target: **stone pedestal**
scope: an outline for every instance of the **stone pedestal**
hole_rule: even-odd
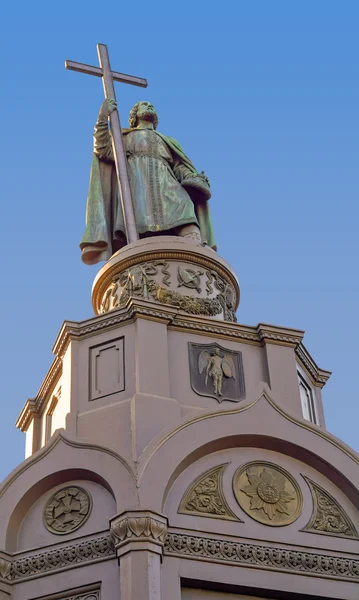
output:
[[[201,315],[232,322],[236,320],[235,312],[239,304],[239,285],[236,277],[230,266],[212,249],[185,238],[170,236],[160,236],[142,240],[128,246],[114,254],[98,274],[94,282],[92,294],[93,306],[96,314],[105,314],[112,310],[125,307],[132,296],[153,301],[161,305],[172,306],[190,315]]]
[[[357,600],[359,580],[359,526],[358,507],[359,456],[326,431],[320,391],[330,374],[318,367],[303,344],[304,331],[264,324],[249,326],[235,322],[235,312],[239,303],[239,285],[231,268],[216,252],[191,240],[164,236],[142,240],[119,251],[98,271],[92,294],[95,315],[83,322],[65,321],[53,347],[55,358],[35,398],[27,400],[16,425],[27,434],[27,459],[7,478],[0,490],[0,600],[211,600],[216,597],[236,599],[301,597]]]

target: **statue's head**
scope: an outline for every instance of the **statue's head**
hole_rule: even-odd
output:
[[[140,101],[134,105],[130,112],[129,122],[131,128],[135,128],[138,124],[138,120],[141,119],[152,122],[155,130],[158,125],[158,117],[156,111],[154,107],[150,102],[144,101]]]
[[[220,352],[219,354],[219,350],[218,348],[214,348],[213,352],[212,353],[213,356],[219,356]]]

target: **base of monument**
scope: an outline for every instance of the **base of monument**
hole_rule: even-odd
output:
[[[98,273],[93,284],[92,299],[94,310],[97,315],[107,313],[112,310],[125,307],[131,297],[138,297],[175,307],[188,314],[209,316],[219,320],[236,321],[235,312],[239,305],[240,293],[238,281],[230,266],[212,249],[199,243],[192,239],[173,236],[161,236],[143,239],[127,246],[113,255]]]

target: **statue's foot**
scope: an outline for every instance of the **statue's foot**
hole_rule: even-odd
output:
[[[188,224],[190,225],[185,225],[178,228],[178,236],[186,238],[192,239],[201,245],[202,241],[200,230],[198,226],[194,224]]]

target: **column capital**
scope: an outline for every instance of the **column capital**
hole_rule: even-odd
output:
[[[120,557],[129,552],[135,551],[146,550],[158,554],[162,557],[164,543],[167,535],[167,529],[168,523],[167,518],[160,514],[152,511],[140,510],[126,511],[114,517],[110,522],[110,529],[116,550],[117,557]]]

